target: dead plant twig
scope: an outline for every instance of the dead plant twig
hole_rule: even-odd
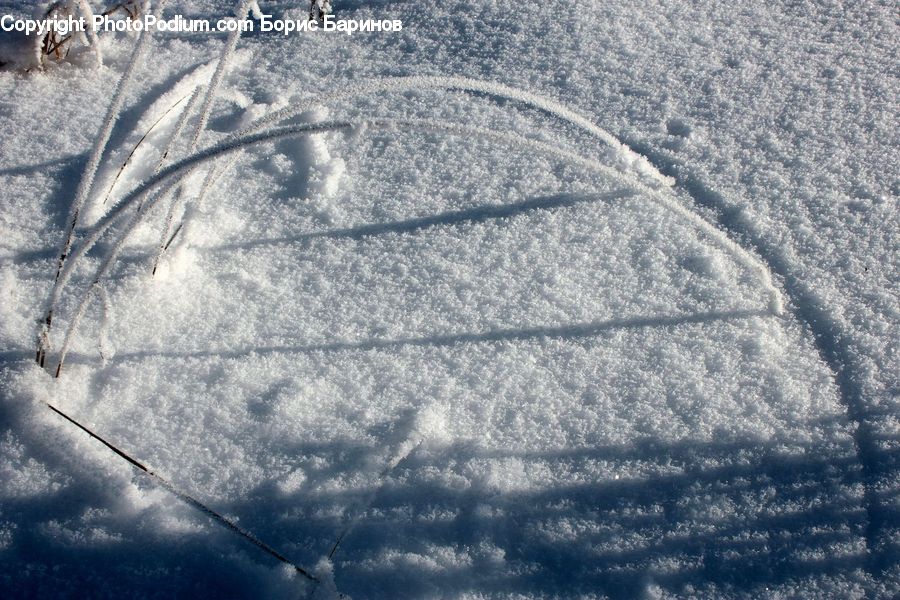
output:
[[[105,205],[113,191],[117,182],[139,148],[159,124],[180,104],[192,94],[187,94],[176,102],[159,117],[144,134],[136,144],[120,167],[101,203]]]

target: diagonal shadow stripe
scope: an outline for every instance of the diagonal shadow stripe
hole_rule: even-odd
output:
[[[571,207],[582,204],[623,199],[636,195],[633,190],[622,189],[600,194],[580,194],[568,193],[543,196],[507,204],[480,205],[475,207],[393,222],[368,224],[345,228],[314,232],[276,238],[269,238],[223,245],[197,248],[208,251],[219,252],[273,245],[288,244],[320,238],[344,238],[358,240],[368,237],[393,233],[412,233],[433,227],[446,225],[450,226],[485,222],[492,220],[516,217],[537,210],[549,210]]]
[[[498,330],[474,333],[465,333],[391,339],[373,339],[351,342],[336,342],[323,344],[264,346],[234,350],[224,349],[207,349],[195,351],[172,351],[119,353],[116,358],[122,360],[152,358],[156,357],[167,358],[208,357],[238,358],[251,355],[331,353],[335,352],[381,350],[397,350],[407,347],[451,347],[466,344],[517,342],[547,339],[563,339],[572,340],[599,336],[607,332],[626,329],[669,328],[686,325],[742,320],[756,317],[763,318],[773,318],[772,312],[761,309],[744,309],[738,310],[667,316],[640,317],[551,327],[540,327]]]
[[[32,163],[24,165],[19,165],[0,169],[0,176],[23,176],[34,175],[43,172],[63,170],[72,168],[87,158],[82,155],[68,155],[60,158],[38,163]]]
[[[567,193],[536,197],[513,203],[498,205],[494,204],[484,205],[422,217],[390,222],[366,224],[351,227],[273,238],[267,238],[208,247],[198,246],[197,249],[215,253],[269,246],[286,245],[324,238],[361,240],[370,237],[393,233],[410,234],[433,227],[471,224],[516,217],[538,210],[550,210],[573,207],[582,204],[623,199],[636,195],[633,190],[621,189],[601,194],[581,194]],[[18,262],[23,262],[56,258],[56,249],[46,249],[18,253],[14,259]],[[138,251],[128,256],[120,257],[120,263],[132,263],[150,258],[151,253]],[[107,249],[98,244],[100,254]]]

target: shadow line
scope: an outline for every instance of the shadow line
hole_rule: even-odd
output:
[[[277,238],[270,238],[206,247],[201,246],[196,249],[212,253],[221,253],[267,246],[286,245],[323,238],[360,240],[370,237],[392,233],[411,233],[442,225],[459,225],[515,217],[537,210],[549,210],[571,207],[581,204],[622,199],[636,195],[633,190],[621,189],[601,194],[577,194],[569,193],[543,196],[509,204],[495,205],[483,205],[456,211],[450,211],[434,215],[384,223],[366,224],[345,228],[313,232]],[[23,262],[54,259],[58,253],[56,247],[17,253],[13,260]],[[152,253],[136,251],[129,255],[119,257],[120,264],[135,263],[152,257]],[[88,255],[101,254],[107,250],[99,243]]]
[[[69,155],[56,159],[39,163],[16,166],[0,169],[0,176],[8,176],[33,175],[42,171],[71,168],[87,158],[82,154],[77,155]]]
[[[470,208],[392,222],[368,224],[345,228],[275,238],[271,238],[200,248],[207,251],[218,252],[300,242],[321,238],[343,238],[358,240],[368,237],[392,233],[411,233],[436,226],[469,224],[514,217],[536,210],[549,210],[574,206],[581,204],[622,199],[636,195],[633,190],[621,189],[601,194],[581,194],[567,193],[543,196],[509,204],[493,205],[482,205]]]
[[[350,351],[393,350],[409,347],[450,347],[464,344],[514,342],[548,339],[578,339],[598,336],[606,332],[623,329],[664,328],[721,321],[732,321],[758,317],[772,317],[771,313],[762,309],[749,310],[738,310],[667,316],[642,317],[550,327],[497,330],[477,333],[466,333],[392,339],[374,339],[352,342],[339,342],[290,346],[266,346],[235,350],[215,350],[211,349],[185,352],[173,351],[120,353],[115,357],[119,360],[138,359],[155,357],[170,358],[202,357],[240,358],[253,354],[267,355],[271,354],[326,353]]]

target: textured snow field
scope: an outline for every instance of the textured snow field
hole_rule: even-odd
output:
[[[422,89],[333,100],[288,122],[385,120],[388,124],[264,142],[215,164],[222,171],[203,202],[187,208],[186,222],[150,277],[166,206],[149,211],[86,311],[58,379],[52,379],[64,332],[113,243],[108,235],[77,264],[54,319],[47,372],[33,363],[36,326],[43,316],[77,183],[135,39],[105,36],[105,67],[66,63],[44,74],[0,73],[0,428],[0,588],[10,597],[561,598],[891,598],[900,593],[897,448],[900,443],[900,245],[898,141],[898,15],[892,3],[672,3],[364,2],[334,0],[340,18],[403,18],[400,34],[246,35],[240,42],[199,146],[205,148],[267,114],[379,78],[420,75],[464,76],[511,86],[566,104],[641,154],[673,185],[652,184],[599,140],[558,117],[492,94]],[[210,80],[225,37],[160,34],[136,72],[84,214],[81,234],[154,170],[193,88]],[[320,580],[315,584],[194,508],[47,408],[48,401],[188,494],[242,527]],[[233,1],[171,2],[166,12],[213,18],[230,13]],[[281,16],[293,3],[259,2],[263,9]],[[436,129],[437,121],[472,128],[464,132]],[[187,185],[195,199],[206,168]],[[769,277],[785,310],[775,310]],[[120,173],[134,146],[159,121]],[[0,2],[4,13],[25,3]]]

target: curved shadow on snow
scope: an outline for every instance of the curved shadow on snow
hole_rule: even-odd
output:
[[[770,271],[778,276],[790,301],[792,314],[806,327],[822,361],[832,373],[849,420],[855,424],[854,438],[862,471],[860,480],[866,487],[866,508],[868,515],[866,538],[870,556],[865,566],[872,574],[882,573],[900,561],[900,543],[885,539],[885,532],[900,526],[900,512],[879,500],[875,489],[885,476],[893,478],[900,467],[898,457],[880,447],[872,420],[877,418],[877,402],[868,402],[863,386],[866,376],[858,357],[849,346],[852,338],[776,246],[747,224],[740,211],[730,208],[726,200],[697,177],[648,144],[629,141],[629,146],[643,155],[665,175],[673,177],[698,205],[713,212],[720,227],[736,239],[740,239],[764,261]]]
[[[256,346],[244,349],[208,349],[193,351],[152,351],[124,352],[116,355],[115,361],[160,357],[165,358],[205,357],[236,358],[254,355],[334,352],[380,350],[395,350],[407,347],[443,347],[464,344],[518,342],[545,339],[574,339],[598,336],[608,332],[623,329],[668,328],[686,325],[757,318],[775,318],[769,311],[757,309],[747,309],[682,315],[640,317],[547,327],[539,327],[495,330],[485,332],[438,335],[392,339],[372,339],[359,341],[298,345],[270,346]],[[71,362],[86,362],[73,354]]]

